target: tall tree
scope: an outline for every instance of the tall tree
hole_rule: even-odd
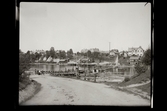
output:
[[[81,55],[80,54],[80,52],[77,52],[77,56]]]
[[[54,47],[51,47],[50,50],[50,55],[52,58],[55,57],[55,52]]]
[[[59,54],[60,58],[62,58],[62,59],[66,58],[66,52],[64,51],[60,51]]]
[[[43,55],[40,53],[35,52],[35,59],[38,60],[39,60],[39,58]]]
[[[144,63],[146,65],[151,65],[151,49],[147,49],[144,53],[143,57],[142,58],[142,63]]]
[[[70,49],[70,54],[73,55],[73,51],[74,50]]]
[[[91,57],[91,51],[89,49],[87,52],[87,56],[90,57]]]
[[[22,73],[30,68],[30,64],[28,63],[30,63],[30,59],[29,54],[25,53],[27,54],[24,54],[20,52],[19,53],[19,75],[23,74]],[[21,50],[20,49],[20,51],[21,51]]]
[[[47,50],[46,53],[46,57],[47,59],[50,55],[50,51]]]
[[[73,59],[73,50],[71,49],[67,51],[67,57],[71,59],[72,57]]]

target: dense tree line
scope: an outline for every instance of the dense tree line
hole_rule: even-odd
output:
[[[30,53],[28,52],[24,54],[20,49],[19,51],[19,75],[23,74],[22,73],[30,68],[30,63],[29,65],[30,61]]]
[[[149,69],[147,68],[150,67],[151,63],[151,49],[147,49],[144,53],[143,57],[141,58],[141,62],[140,60],[136,66],[135,64],[135,69],[138,74],[140,74],[145,72]]]
[[[27,51],[26,53],[29,58],[29,62],[33,62],[32,63],[36,61],[34,60],[38,60],[42,57],[50,58],[49,57],[55,58],[66,59],[67,58],[72,59],[73,57],[73,50],[71,49],[68,50],[66,54],[66,52],[61,50],[58,52],[55,51],[54,47],[51,47],[50,50],[46,50],[45,53],[42,54],[41,52],[37,52],[33,53],[30,54],[30,51]],[[21,51],[20,49],[20,51],[19,54]],[[23,52],[22,53],[23,55]]]

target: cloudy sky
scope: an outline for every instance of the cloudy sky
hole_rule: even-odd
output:
[[[41,3],[21,2],[20,5],[20,32],[19,30],[20,36],[20,48],[23,52],[27,52],[29,50],[50,50],[51,47],[53,47],[57,50],[64,50],[66,51],[72,48],[74,52],[81,51],[81,49],[99,48],[101,50],[105,50],[105,51],[109,50],[109,41],[110,43],[110,49],[118,49],[119,51],[124,50],[128,50],[128,47],[137,47],[142,46],[144,50],[151,45],[151,4],[148,3],[145,7],[146,2],[140,3]]]

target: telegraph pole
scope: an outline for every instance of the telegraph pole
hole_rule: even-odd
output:
[[[109,43],[109,53],[110,51],[110,41]]]

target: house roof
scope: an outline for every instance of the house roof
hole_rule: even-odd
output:
[[[51,61],[52,59],[51,55],[47,60],[47,61]]]
[[[142,49],[144,52],[144,49],[140,46],[138,47],[136,47],[128,48],[128,52],[132,52],[134,50]]]

